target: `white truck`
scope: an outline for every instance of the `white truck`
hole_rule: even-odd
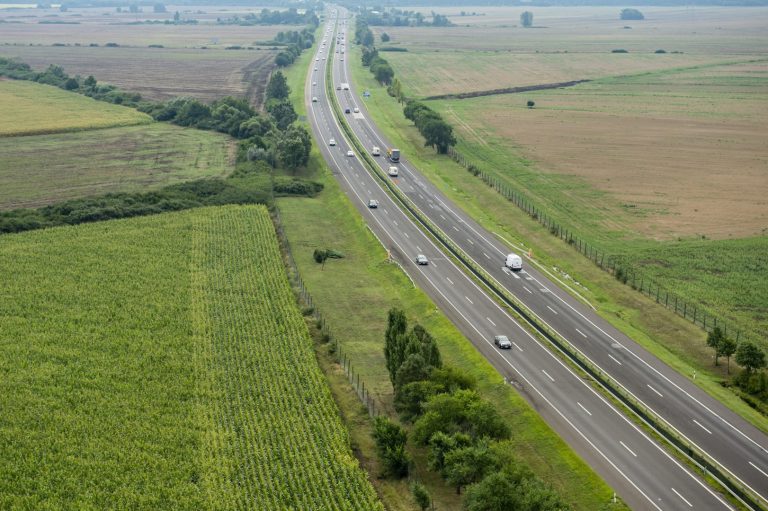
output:
[[[509,253],[506,258],[505,262],[505,266],[513,271],[520,271],[522,268],[522,258],[518,255],[514,253]]]
[[[372,153],[370,153],[374,156],[380,156],[381,152],[380,153],[380,148],[376,146],[375,145],[372,149]]]

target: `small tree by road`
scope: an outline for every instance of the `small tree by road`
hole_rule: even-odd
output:
[[[719,348],[719,352],[721,356],[725,356],[727,360],[727,374],[730,374],[730,360],[731,356],[733,356],[737,349],[737,343],[732,338],[724,337],[721,342]]]
[[[626,8],[621,11],[620,16],[620,20],[643,20],[644,16],[639,10],[631,8]]]
[[[748,373],[764,368],[766,365],[765,353],[758,347],[754,344],[749,342],[742,342],[738,347],[736,351],[736,362],[740,365],[745,368]]]
[[[529,11],[524,11],[520,16],[520,20],[523,27],[530,28],[533,24],[533,13]]]
[[[382,42],[389,42],[391,38],[390,37],[385,31],[384,33],[382,33],[380,37]]]
[[[720,346],[724,338],[724,335],[720,327],[715,327],[712,331],[708,333],[707,339],[706,341],[708,346],[712,348],[714,352],[714,365],[717,366],[718,364],[718,359],[721,353]]]

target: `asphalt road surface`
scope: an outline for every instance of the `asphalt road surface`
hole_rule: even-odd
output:
[[[348,35],[354,30],[343,18],[334,33],[333,20],[324,34],[307,80],[306,95],[309,119],[318,144],[332,171],[377,236],[409,274],[509,382],[516,386],[542,416],[617,492],[633,509],[730,509],[727,503],[642,431],[528,333],[443,254],[383,191],[382,186],[363,166],[343,134],[333,114],[325,88],[325,65],[333,65],[334,90],[341,106],[351,110],[346,119],[364,146],[381,148],[380,165],[385,170],[392,164],[383,156],[388,144],[367,115],[365,106],[350,80],[345,53]],[[562,290],[555,279],[526,259],[523,271],[516,273],[502,267],[510,246],[478,225],[440,193],[404,159],[400,159],[398,177],[392,179],[409,198],[462,249],[545,322],[649,408],[762,497],[768,496],[768,454],[766,437],[603,320],[592,309]],[[493,336],[502,334],[514,341],[512,350],[499,350],[492,344]],[[422,267],[413,262],[417,254],[425,254],[431,263]],[[366,207],[370,198],[380,201],[377,210]],[[342,83],[349,83],[352,90],[335,90]]]

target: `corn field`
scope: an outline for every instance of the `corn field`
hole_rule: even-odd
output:
[[[348,436],[314,355],[312,343],[289,286],[268,212],[264,207],[222,207],[0,236],[0,509],[317,510],[382,510],[373,488],[351,452]]]

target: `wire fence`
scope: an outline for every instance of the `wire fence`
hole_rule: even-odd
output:
[[[613,275],[620,281],[647,296],[708,332],[719,326],[725,333],[738,342],[746,338],[741,330],[712,314],[699,304],[691,302],[674,293],[616,256],[608,253],[589,243],[556,221],[546,212],[523,194],[495,176],[484,171],[451,146],[447,155],[542,225],[554,236],[559,238],[593,262],[596,266]]]
[[[321,313],[315,303],[300,274],[294,258],[290,244],[285,234],[279,210],[276,205],[272,209],[273,224],[283,253],[289,279],[296,295],[297,301],[305,314],[313,316],[316,327],[320,334],[322,342],[330,346],[329,350],[343,370],[345,377],[355,391],[359,400],[367,409],[369,416],[374,417],[381,413],[381,404],[377,402],[370,391],[370,387],[361,376],[359,372],[355,370],[352,359],[338,337],[334,335],[325,318]]]

